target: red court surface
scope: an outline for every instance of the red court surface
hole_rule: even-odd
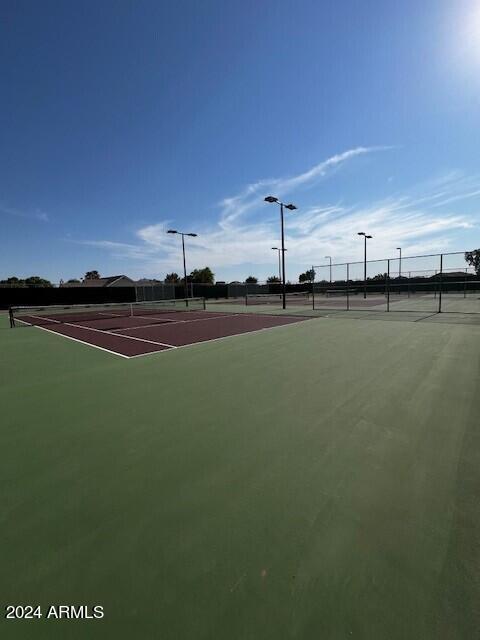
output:
[[[19,318],[21,322],[109,352],[122,357],[131,358],[233,336],[300,322],[310,319],[305,317],[225,313],[201,311],[193,311],[184,313],[161,313],[157,315],[111,318],[77,321],[69,321],[68,317],[57,319],[24,315]]]

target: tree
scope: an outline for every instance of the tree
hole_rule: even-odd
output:
[[[277,276],[271,276],[267,278],[267,283],[280,283],[281,281],[279,277]]]
[[[253,276],[249,276],[245,279],[245,283],[250,284],[257,284],[259,279]]]
[[[84,279],[87,280],[96,280],[100,279],[100,275],[98,271],[97,270],[93,270],[85,273]]]
[[[14,276],[8,278],[4,280],[0,280],[0,284],[5,285],[7,285],[13,287],[24,287],[25,285],[25,281]]]
[[[165,283],[171,283],[176,284],[180,283],[180,278],[178,274],[174,272],[170,273],[165,276]]]
[[[301,283],[306,282],[310,282],[314,281],[315,277],[315,273],[314,269],[311,269],[306,271],[306,272],[299,275],[299,282]]]
[[[470,252],[465,252],[465,259],[468,264],[473,267],[476,274],[480,276],[480,249],[477,249]]]
[[[40,287],[51,287],[53,286],[51,282],[38,276],[31,276],[25,279],[25,284],[26,286],[35,287],[35,286]]]
[[[188,277],[189,282],[195,283],[208,284],[214,284],[214,274],[208,266],[201,269],[196,269],[192,271]]]
[[[1,280],[0,284],[7,285],[13,287],[53,287],[52,283],[48,280],[45,279],[38,276],[31,276],[25,279],[20,279],[16,277],[10,277],[5,280]]]
[[[67,280],[67,283],[70,284],[74,284],[78,283],[79,285],[80,281],[81,280],[75,279],[71,279]]]

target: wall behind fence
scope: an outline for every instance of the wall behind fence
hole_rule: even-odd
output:
[[[5,309],[11,306],[33,305],[37,306],[52,305],[93,304],[123,302],[135,302],[135,287],[110,287],[106,288],[100,287],[51,287],[20,287],[16,288],[8,287],[0,288],[0,308]]]

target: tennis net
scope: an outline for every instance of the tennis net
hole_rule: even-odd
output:
[[[205,298],[189,298],[187,299],[178,299],[128,303],[115,303],[93,304],[33,306],[23,306],[11,307],[9,311],[11,327],[26,325],[41,326],[62,323],[79,323],[87,321],[106,321],[110,320],[117,322],[124,318],[135,317],[151,317],[154,322],[156,317],[161,323],[163,314],[169,314],[177,312],[187,312],[205,310]]]

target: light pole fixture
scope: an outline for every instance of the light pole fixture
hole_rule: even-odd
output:
[[[374,237],[370,235],[368,235],[364,232],[358,232],[358,234],[356,235],[364,236],[364,298],[365,300],[367,296],[366,291],[367,269],[367,239],[370,239]]]
[[[197,237],[198,234],[194,233],[187,233],[181,232],[177,230],[170,229],[166,232],[169,234],[174,234],[181,235],[182,237],[183,264],[184,270],[184,288],[185,298],[188,299],[188,293],[187,272],[186,267],[185,248],[185,244],[184,237],[187,236],[193,237]]]
[[[281,248],[273,247],[270,249],[278,251],[279,272],[279,280],[281,283],[282,279],[281,260]],[[287,249],[284,250],[287,251]]]
[[[330,256],[325,256],[325,259],[329,258],[330,268],[330,283],[332,283],[332,257]]]
[[[292,211],[298,209],[293,203],[286,204],[280,201],[277,197],[272,196],[268,196],[264,198],[264,202],[273,203],[280,205],[281,227],[281,244],[282,266],[282,305],[283,309],[286,309],[286,288],[285,265],[285,252],[286,250],[284,244],[284,207]]]

